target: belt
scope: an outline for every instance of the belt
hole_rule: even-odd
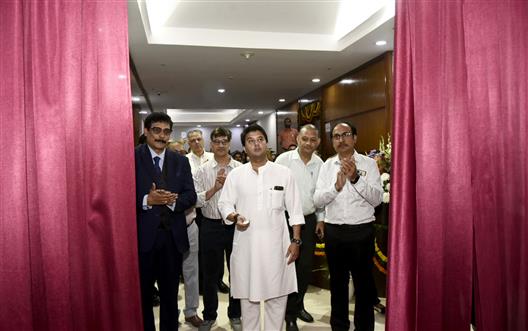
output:
[[[315,213],[311,213],[311,214],[304,215],[305,219],[306,218],[315,216]]]
[[[220,218],[221,219],[214,219],[208,218],[204,216],[203,219],[208,220],[206,221],[216,222],[220,222],[220,223],[224,220]]]
[[[340,224],[326,223],[325,221],[325,226],[337,227],[348,228],[360,229],[363,228],[373,226],[373,222],[364,223],[358,224]]]

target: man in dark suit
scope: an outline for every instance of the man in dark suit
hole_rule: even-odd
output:
[[[160,327],[161,331],[178,329],[178,309],[177,304],[179,279],[181,272],[182,256],[189,248],[184,211],[194,205],[196,201],[196,195],[188,159],[166,148],[172,129],[173,123],[168,115],[156,112],[151,114],[144,120],[144,133],[146,137],[146,143],[135,148],[136,184],[136,197],[140,276],[144,329],[148,331],[155,331],[154,317],[152,307],[152,294],[154,284],[157,280],[160,293]]]

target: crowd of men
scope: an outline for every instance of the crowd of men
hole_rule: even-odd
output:
[[[250,162],[243,164],[229,154],[232,137],[230,130],[220,127],[212,130],[210,152],[206,152],[201,130],[187,132],[187,140],[191,150],[187,155],[181,142],[169,143],[173,125],[171,118],[163,113],[151,113],[144,121],[145,142],[135,149],[137,211],[140,277],[144,330],[155,330],[153,309],[154,285],[158,284],[160,307],[160,330],[178,330],[178,287],[181,274],[184,280],[185,300],[184,317],[186,322],[204,331],[213,329],[218,315],[218,291],[227,286],[222,281],[225,257],[229,274],[229,304],[227,314],[233,331],[280,330],[298,331],[297,318],[313,323],[313,318],[304,307],[304,298],[310,279],[316,236],[325,241],[330,278],[331,308],[331,330],[350,330],[348,281],[352,274],[355,290],[354,326],[356,331],[374,330],[375,287],[372,275],[372,259],[374,252],[374,208],[381,203],[383,193],[379,172],[375,161],[356,152],[357,130],[346,122],[336,124],[330,134],[336,155],[323,162],[315,153],[320,143],[319,130],[311,124],[303,126],[296,136],[297,148],[280,154],[274,163],[268,160],[267,132],[258,125],[248,125],[239,137]],[[202,319],[198,315],[200,286],[203,294]]]

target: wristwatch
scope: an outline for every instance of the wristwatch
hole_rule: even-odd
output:
[[[300,239],[292,238],[291,241],[291,243],[294,243],[300,246],[302,244],[302,240]]]
[[[356,184],[359,180],[360,179],[360,175],[359,172],[356,172],[356,178],[354,180],[350,180],[350,181],[352,184]]]

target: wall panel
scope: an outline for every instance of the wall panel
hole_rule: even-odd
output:
[[[378,109],[372,110],[327,122],[332,127],[340,122],[345,121],[355,126],[358,132],[358,138],[356,146],[356,149],[358,153],[364,154],[372,149],[376,148],[377,150],[379,143],[379,137],[386,134],[390,129],[386,125],[385,117],[386,115],[386,110],[384,107]],[[327,132],[325,135],[323,151],[326,151],[325,158],[326,158],[335,154],[329,134]]]
[[[358,130],[358,143],[357,148],[358,152],[364,152],[378,147],[380,136],[384,136],[391,131],[392,91],[392,52],[388,52],[341,77],[334,82],[322,88],[322,113],[323,129],[329,122],[331,127],[341,120],[345,120],[356,126]],[[329,133],[323,130],[322,145],[320,151],[324,158],[334,154],[331,141],[329,137]],[[341,83],[341,79],[349,79],[353,82],[349,84]]]

